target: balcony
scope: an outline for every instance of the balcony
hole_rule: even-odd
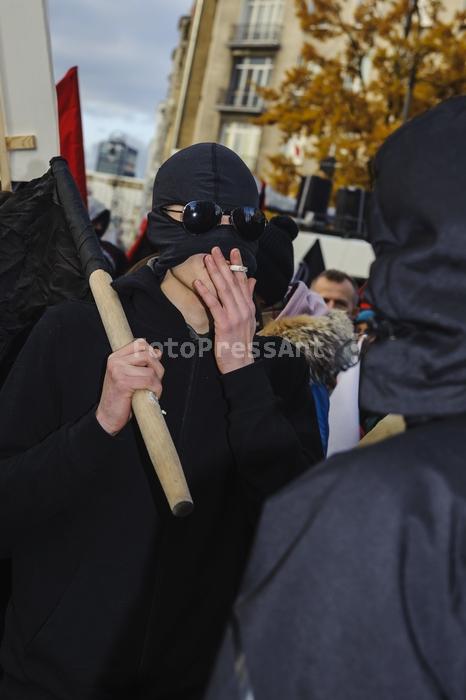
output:
[[[272,24],[242,24],[238,25],[233,25],[229,43],[230,48],[258,48],[279,49],[282,32],[282,25]]]
[[[263,111],[264,103],[263,99],[258,94],[254,89],[245,90],[223,89],[219,91],[217,102],[217,107],[220,111],[227,112],[237,112],[253,114],[259,114]]]

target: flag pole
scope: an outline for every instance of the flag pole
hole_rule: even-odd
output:
[[[106,270],[101,248],[83,202],[65,159],[57,157],[50,161],[52,172],[56,179],[58,195],[79,254],[83,268],[92,292],[112,350],[116,350],[131,342],[134,338],[119,298],[112,286],[112,278]],[[145,390],[137,390],[133,395],[132,408],[149,455],[173,514],[180,517],[187,515],[192,511],[193,503],[178,455],[169,432],[158,401],[152,392]]]
[[[4,101],[2,87],[0,82],[0,189],[4,191],[12,191],[11,176],[7,143],[6,124],[4,108]]]

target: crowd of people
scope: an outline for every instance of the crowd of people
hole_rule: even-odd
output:
[[[369,232],[376,258],[363,289],[344,271],[328,269],[306,283],[295,279],[293,244],[299,229],[290,216],[264,216],[255,179],[236,153],[217,143],[195,144],[174,154],[157,171],[147,227],[128,259],[112,243],[101,242],[135,341],[112,352],[94,302],[80,297],[50,306],[29,330],[6,373],[0,393],[0,623],[0,700],[432,700],[463,700],[466,693],[465,601],[466,484],[463,462],[466,410],[466,306],[463,171],[466,98],[453,98],[405,124],[386,141],[375,158]],[[154,472],[132,413],[132,394],[146,388],[161,405],[196,505],[188,518],[174,518]],[[109,225],[110,212],[91,199],[89,216],[100,239]],[[0,204],[0,223],[14,200],[14,193]]]

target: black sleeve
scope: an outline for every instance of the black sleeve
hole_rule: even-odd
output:
[[[67,377],[59,377],[60,337],[60,320],[56,309],[46,313],[33,330],[10,373],[0,395],[0,552],[6,553],[11,551],[17,538],[66,507],[76,490],[91,479],[98,464],[101,469],[118,455],[122,440],[126,439],[124,430],[114,439],[101,428],[95,417],[95,406],[74,423],[60,425],[60,385]]]
[[[293,373],[289,378],[289,388],[285,396],[280,397],[275,394],[264,365],[264,360],[260,360],[246,367],[223,375],[222,380],[229,407],[229,431],[230,443],[238,469],[248,486],[261,498],[267,497],[323,458],[323,454],[315,407],[310,387],[307,364],[303,358],[293,360]]]

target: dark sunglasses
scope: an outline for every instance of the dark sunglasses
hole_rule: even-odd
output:
[[[229,216],[229,223],[234,226],[243,239],[251,241],[257,240],[262,234],[267,223],[267,219],[261,210],[253,207],[238,207],[225,212],[219,205],[211,201],[195,200],[187,203],[181,212],[167,207],[161,207],[165,213],[182,213],[182,224],[187,232],[197,235],[205,233],[219,225],[224,215]]]

